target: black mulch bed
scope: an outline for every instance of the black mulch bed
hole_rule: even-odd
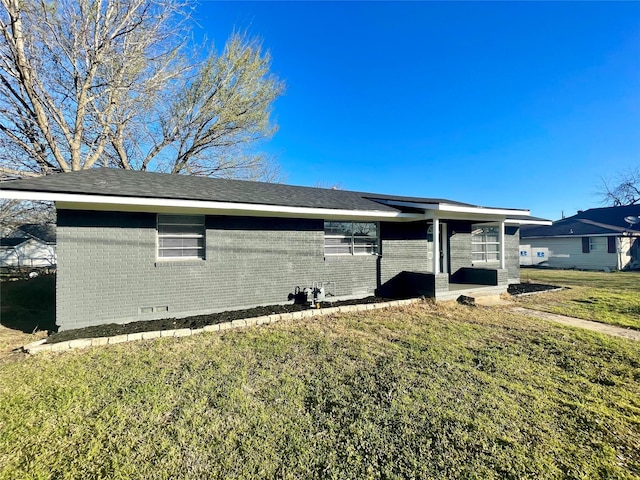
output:
[[[289,313],[308,309],[309,307],[299,304],[263,306],[248,309],[222,312],[213,314],[193,316],[184,318],[173,318],[134,322],[125,324],[106,324],[65,331],[51,334],[45,343],[50,344],[76,339],[106,337],[132,333],[189,328],[194,329],[240,319],[250,318],[275,314]],[[374,296],[364,298],[334,302],[323,302],[321,307],[329,307],[382,302],[390,301],[390,299]]]
[[[534,293],[547,291],[551,290],[555,290],[562,287],[552,285],[529,283],[521,283],[519,284],[510,284],[507,291],[511,295],[519,295],[527,293]]]
[[[46,343],[51,344],[75,339],[105,337],[132,333],[189,328],[194,329],[240,319],[250,318],[275,314],[288,313],[308,309],[306,305],[294,304],[263,306],[249,309],[222,312],[213,314],[194,316],[183,318],[173,318],[134,322],[125,324],[106,324],[54,333],[47,337]],[[508,294],[515,295],[552,290],[558,286],[529,283],[508,285]],[[372,303],[378,303],[393,300],[375,296],[371,296],[361,299],[333,302],[323,302],[322,307],[328,307]]]

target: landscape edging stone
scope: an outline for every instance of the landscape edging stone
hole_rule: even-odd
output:
[[[108,337],[84,338],[49,344],[44,343],[46,339],[39,340],[21,347],[23,351],[32,355],[44,352],[57,352],[75,349],[84,348],[160,338],[185,337],[203,333],[207,333],[238,328],[243,328],[273,323],[283,320],[295,320],[320,316],[327,316],[338,313],[346,313],[404,306],[421,301],[417,299],[397,300],[379,303],[354,305],[305,310],[294,312],[234,320],[230,322],[224,322],[195,329],[185,329],[163,330],[125,334]]]

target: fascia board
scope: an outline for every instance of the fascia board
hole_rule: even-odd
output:
[[[529,215],[531,211],[527,210],[503,209],[499,208],[481,207],[472,207],[453,205],[442,204],[438,210],[446,212],[473,213],[481,214],[498,215]]]
[[[235,215],[260,216],[277,216],[307,218],[363,219],[392,221],[412,221],[424,219],[423,215],[398,212],[337,209],[328,209],[308,207],[296,207],[273,205],[175,199],[113,196],[9,190],[1,190],[0,198],[52,201],[60,208],[74,209],[101,210],[146,211],[150,212],[181,211]]]
[[[181,203],[166,205],[142,205],[120,204],[64,202],[57,201],[55,206],[59,209],[103,211],[141,212],[156,213],[168,213],[201,214],[233,216],[294,218],[307,218],[332,220],[371,221],[408,222],[422,220],[422,216],[417,215],[387,212],[326,209],[295,209],[291,208],[285,209],[243,209],[240,205],[235,205],[231,208],[225,208],[221,206],[201,205],[185,205]]]
[[[493,215],[485,213],[474,213],[446,212],[433,210],[429,210],[424,213],[424,218],[429,220],[438,219],[444,221],[450,220],[472,221],[478,223],[485,223],[490,224],[505,221],[505,215]]]
[[[531,215],[529,210],[508,209],[485,207],[480,207],[457,205],[442,203],[435,204],[411,202],[399,201],[385,201],[384,204],[392,206],[402,206],[442,212],[446,212],[468,214],[473,214],[499,216],[518,215]]]
[[[505,221],[506,224],[527,225],[537,225],[548,226],[552,225],[553,221],[543,220],[531,220],[511,219],[507,218]]]
[[[614,233],[596,234],[568,234],[564,235],[528,236],[521,236],[520,239],[542,239],[565,238],[574,238],[578,239],[584,237],[609,237],[613,236],[618,237],[640,237],[640,232],[612,232]]]

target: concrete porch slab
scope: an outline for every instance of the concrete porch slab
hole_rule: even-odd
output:
[[[507,285],[494,286],[465,284],[450,284],[448,291],[436,292],[436,301],[447,301],[456,300],[461,295],[463,295],[475,298],[477,303],[479,303],[478,299],[482,297],[495,296],[499,296],[502,294],[507,292]]]

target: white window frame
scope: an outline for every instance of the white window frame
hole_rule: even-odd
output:
[[[379,255],[380,249],[379,222],[339,221],[325,221],[324,226],[324,256],[364,256]],[[351,223],[350,234],[327,234],[327,224],[338,224],[342,223],[347,224]],[[353,226],[359,224],[371,224],[375,225],[376,235],[358,235],[354,233],[357,229]],[[335,239],[350,240],[341,245],[327,245],[327,239]],[[343,247],[348,246],[350,252],[342,252],[332,253],[331,249],[337,247]],[[357,244],[356,239],[368,239],[371,241],[361,245]],[[370,249],[373,251],[368,251]]]
[[[492,263],[500,264],[501,258],[500,225],[472,225],[471,243],[472,245],[472,264],[483,263],[487,264]],[[488,234],[485,229],[496,228],[497,241],[491,241],[487,240]],[[497,250],[488,251],[488,245],[497,245]],[[478,229],[484,230],[481,234],[473,233]],[[476,259],[475,255],[482,255],[482,259]],[[489,254],[495,255],[495,258],[488,258]]]
[[[157,214],[156,223],[157,241],[156,252],[157,261],[204,260],[206,255],[206,238],[205,215],[159,214]],[[201,239],[201,246],[185,246],[163,247],[161,239]],[[187,233],[161,233],[161,226],[181,226],[194,231]],[[187,256],[181,254],[186,250],[198,250],[200,254]],[[170,252],[175,251],[177,255],[161,255],[161,252]]]

